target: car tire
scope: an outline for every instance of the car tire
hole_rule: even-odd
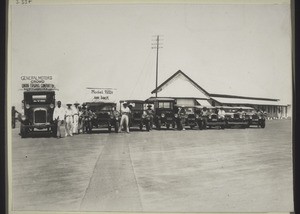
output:
[[[119,122],[116,122],[115,127],[115,133],[118,133],[119,127]]]
[[[172,122],[172,128],[174,129],[176,125],[175,122]]]
[[[20,132],[21,138],[25,138],[27,134],[26,131],[26,129],[22,123],[21,122],[20,128]]]
[[[169,131],[170,127],[170,124],[166,124],[166,127]]]
[[[261,128],[265,128],[265,122],[262,122],[261,124]]]
[[[144,130],[143,129],[143,124],[140,124],[139,127],[140,131]]]
[[[146,125],[146,129],[149,133],[150,129],[150,122],[147,122]]]
[[[161,128],[161,121],[159,119],[157,122],[157,129],[160,130]]]
[[[113,127],[109,126],[108,127],[108,132],[111,133],[111,128]]]
[[[192,129],[194,129],[194,126],[192,125],[189,127]]]

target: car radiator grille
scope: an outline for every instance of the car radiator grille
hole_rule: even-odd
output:
[[[47,114],[46,110],[38,110],[34,112],[34,117],[35,115],[34,119],[35,118],[34,122],[37,123],[46,123],[47,121]]]
[[[110,117],[111,116],[107,113],[98,113],[97,116],[99,119],[109,119]]]

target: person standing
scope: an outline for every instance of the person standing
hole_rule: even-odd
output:
[[[73,134],[78,134],[79,132],[79,107],[78,109],[79,103],[77,102],[74,103],[73,114]]]
[[[220,118],[224,119],[225,117],[225,111],[223,107],[222,106],[218,112],[218,116],[219,114]]]
[[[183,107],[179,108],[178,114],[180,118],[180,122],[182,127],[182,130],[185,130],[186,114],[185,106],[181,106]]]
[[[206,129],[207,125],[207,122],[209,114],[207,107],[203,107],[202,113],[203,123],[203,129]]]
[[[61,105],[61,101],[58,101],[53,113],[53,120],[56,122],[57,126],[57,138],[61,138],[61,125],[63,125],[65,117],[65,110]]]
[[[72,130],[73,116],[73,109],[71,108],[72,104],[67,104],[68,107],[67,108],[65,114],[66,121],[65,126],[66,131],[65,136],[66,138],[69,134],[69,136],[73,136]]]
[[[117,131],[121,132],[123,126],[123,129],[126,129],[126,132],[129,133],[129,115],[131,112],[131,111],[128,106],[127,102],[124,102],[123,105],[123,107],[121,107],[121,116],[122,114],[119,128],[119,130]]]
[[[148,104],[147,107],[146,114],[150,119],[150,129],[154,128],[153,127],[153,124],[154,112],[152,108],[152,105]]]

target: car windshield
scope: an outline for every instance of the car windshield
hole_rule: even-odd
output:
[[[173,106],[171,102],[159,102],[158,104],[158,108],[162,108],[167,109],[173,108],[171,107]]]
[[[187,108],[185,109],[187,114],[191,114],[194,113],[193,108]]]
[[[133,103],[132,106],[132,110],[143,110],[143,103]]]
[[[112,105],[92,105],[88,107],[90,108],[89,109],[93,111],[93,112],[98,111],[109,111],[114,110]]]
[[[54,96],[53,94],[26,94],[25,97],[25,102],[29,104],[49,104],[53,102]]]

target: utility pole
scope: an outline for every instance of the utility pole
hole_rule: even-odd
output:
[[[158,58],[159,48],[163,48],[159,45],[161,45],[161,43],[159,43],[160,39],[161,36],[159,35],[154,36],[157,38],[154,41],[157,43],[152,43],[152,49],[156,49],[157,50],[156,53],[156,81],[155,88],[156,92],[155,95],[157,98],[157,94],[158,80]]]

